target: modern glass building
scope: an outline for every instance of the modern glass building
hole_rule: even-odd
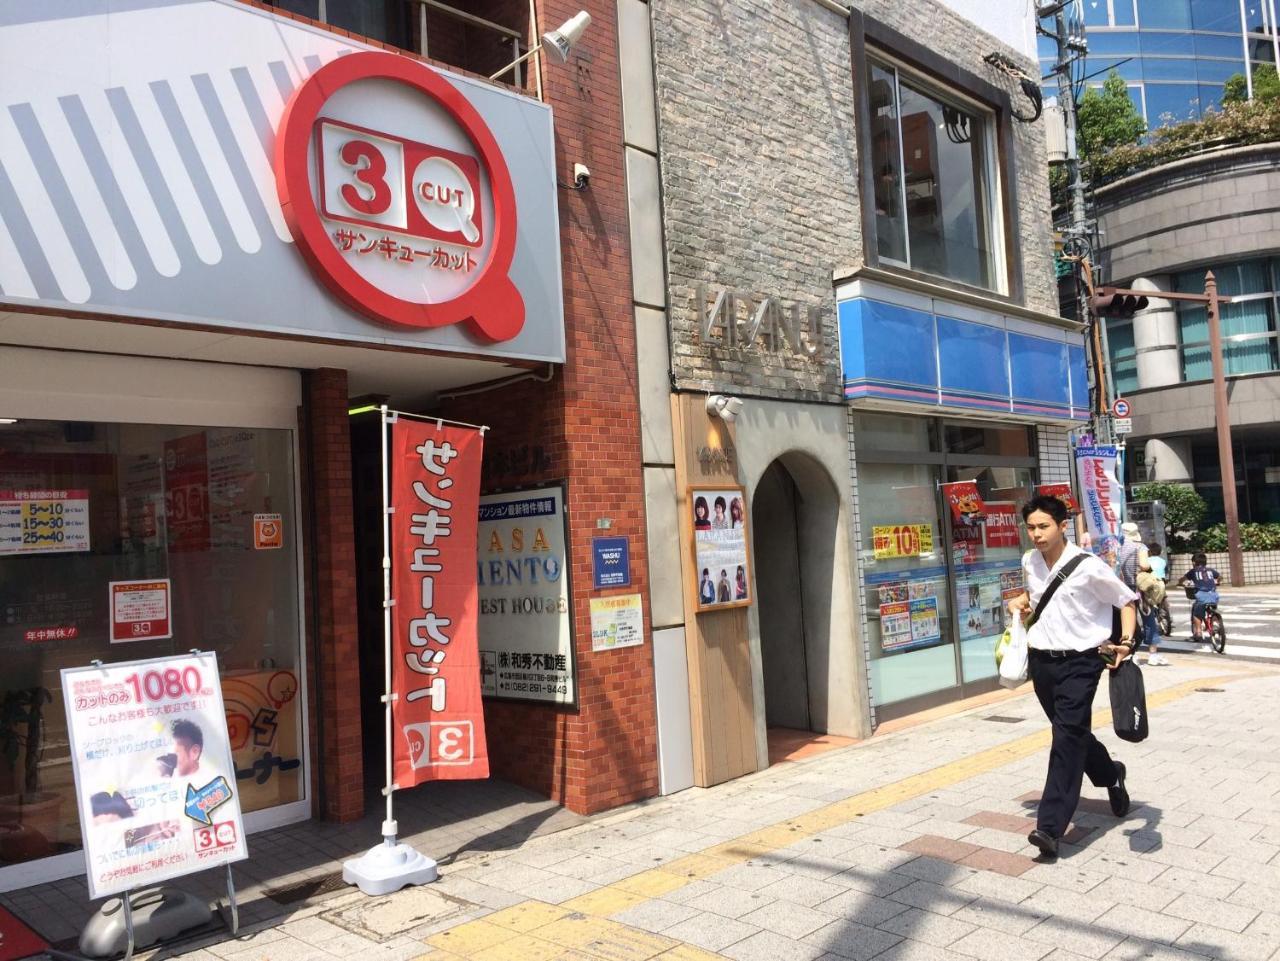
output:
[[[1131,96],[1151,127],[1200,117],[1205,110],[1219,107],[1225,82],[1231,75],[1245,73],[1246,56],[1254,69],[1260,63],[1277,63],[1280,45],[1276,29],[1277,0],[1078,0],[1072,5],[1087,40],[1088,54],[1076,77],[1087,76],[1086,86],[1100,87],[1112,65],[1125,80]],[[1037,45],[1047,96],[1057,96],[1056,83],[1049,77],[1057,58],[1054,38],[1039,36]]]

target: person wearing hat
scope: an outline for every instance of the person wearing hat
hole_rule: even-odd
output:
[[[1133,521],[1125,521],[1121,527],[1123,541],[1116,559],[1116,573],[1128,587],[1140,594],[1139,575],[1143,572],[1151,573],[1149,553],[1142,539],[1140,528]],[[1154,606],[1148,604],[1148,611],[1142,616],[1142,632],[1148,645],[1148,658],[1146,663],[1151,666],[1169,666],[1171,662],[1158,653],[1158,642],[1160,635]]]

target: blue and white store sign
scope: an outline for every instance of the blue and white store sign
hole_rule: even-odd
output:
[[[844,391],[847,400],[875,399],[916,404],[936,410],[957,409],[1024,416],[1037,419],[1077,422],[1089,419],[1089,403],[1083,334],[1078,331],[902,290],[870,281],[856,280],[837,288]]]

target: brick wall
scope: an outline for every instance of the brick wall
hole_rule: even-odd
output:
[[[321,369],[304,373],[303,396],[306,517],[304,532],[309,535],[306,609],[310,667],[313,679],[311,722],[314,739],[319,793],[323,806],[316,811],[329,820],[350,821],[363,814],[363,790],[360,694],[356,666],[359,662],[355,560],[347,380],[345,370]]]
[[[452,400],[440,411],[447,416],[488,425],[483,483],[487,491],[567,478],[571,580],[579,710],[497,701],[486,701],[486,722],[493,773],[546,793],[579,813],[590,813],[657,794],[656,715],[652,662],[634,321],[632,311],[615,6],[608,0],[557,0],[539,5],[539,31],[552,28],[583,7],[593,16],[589,38],[565,65],[544,72],[544,90],[556,113],[559,179],[568,183],[574,161],[585,162],[592,172],[589,190],[559,193],[568,363],[547,383],[532,379]],[[645,597],[645,644],[593,654],[590,641],[591,543],[599,516],[613,519],[609,535],[630,537],[632,591]],[[531,474],[510,451],[541,443],[550,464]]]

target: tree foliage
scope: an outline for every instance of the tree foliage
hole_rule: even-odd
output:
[[[1147,130],[1147,125],[1128,93],[1125,82],[1116,71],[1112,69],[1100,90],[1092,88],[1086,90],[1078,106],[1078,148],[1082,161],[1089,162],[1117,147],[1137,144]]]
[[[1253,73],[1253,92],[1255,101],[1274,101],[1280,98],[1280,75],[1274,65],[1264,63],[1256,66]],[[1237,73],[1228,78],[1224,86],[1224,91],[1221,101],[1223,105],[1244,103],[1248,102],[1248,87],[1244,73]]]
[[[1166,535],[1170,541],[1177,532],[1191,532],[1199,530],[1207,510],[1207,505],[1202,496],[1192,487],[1177,484],[1161,483],[1148,483],[1137,488],[1134,494],[1135,501],[1159,501],[1164,502]]]

